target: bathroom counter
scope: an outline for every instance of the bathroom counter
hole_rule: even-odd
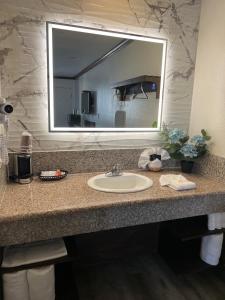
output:
[[[26,185],[12,184],[8,184],[0,200],[0,246],[25,243],[28,242],[97,231],[175,219],[207,214],[214,212],[220,212],[225,211],[225,182],[195,174],[184,176],[197,184],[196,190],[182,191],[177,191],[159,185],[159,179],[160,175],[169,173],[165,171],[158,173],[139,171],[134,172],[151,178],[154,183],[152,187],[142,192],[122,194],[108,193],[96,191],[90,188],[87,184],[87,180],[97,173],[92,173],[69,175],[66,179],[56,182],[42,182],[37,178],[30,184]]]

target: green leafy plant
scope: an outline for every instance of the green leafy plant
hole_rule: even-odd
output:
[[[184,130],[176,128],[170,129],[165,125],[163,125],[163,129],[161,133],[162,138],[164,142],[164,147],[170,154],[171,158],[181,160],[194,160],[206,154],[208,150],[208,142],[211,138],[203,128],[201,131],[201,135],[196,135],[190,138],[185,132]]]
[[[155,119],[155,122],[154,120],[151,126],[153,128],[157,128],[158,124],[158,123]]]

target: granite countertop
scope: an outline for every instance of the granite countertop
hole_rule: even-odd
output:
[[[193,174],[184,176],[197,184],[196,190],[182,191],[177,191],[159,185],[159,179],[160,175],[169,173],[165,171],[159,173],[140,171],[133,171],[151,178],[154,183],[152,187],[142,192],[122,194],[100,192],[92,189],[87,185],[87,180],[98,173],[82,173],[74,175],[69,175],[66,179],[55,182],[42,182],[37,178],[30,184],[26,185],[12,184],[8,184],[1,200],[0,211],[0,246],[15,244],[58,237],[110,229],[173,219],[206,214],[214,212],[225,211],[225,182],[199,175]]]

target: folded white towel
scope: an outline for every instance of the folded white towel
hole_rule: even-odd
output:
[[[29,293],[28,283],[27,278],[27,272],[25,269],[24,271],[20,271],[12,273],[9,273],[3,274],[3,290],[4,300],[30,300]]]
[[[13,267],[21,265],[24,265],[32,263],[44,261],[61,257],[66,256],[67,252],[63,239],[55,239],[55,240],[36,242],[23,245],[6,247],[4,250],[2,267]]]
[[[212,213],[214,214],[209,214],[208,217],[208,229],[211,230],[220,229],[225,228],[225,213]]]
[[[161,187],[162,186],[168,186],[174,189],[179,191],[183,190],[187,190],[196,188],[196,184],[195,183],[188,180],[183,176],[181,175],[167,174],[169,175],[161,175],[160,179],[159,179]]]
[[[217,234],[213,235],[205,236],[202,238],[200,255],[201,259],[205,262],[211,265],[217,265],[219,262],[220,257],[222,249],[223,237],[223,233],[219,234]]]
[[[49,265],[51,266],[40,267],[42,268],[29,269],[27,272],[27,276],[29,288],[30,300],[55,300],[55,282],[54,265]]]

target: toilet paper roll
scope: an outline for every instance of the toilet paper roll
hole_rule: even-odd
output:
[[[29,300],[29,293],[27,277],[27,272],[25,269],[24,271],[20,271],[11,273],[3,274],[3,290],[4,300]]]
[[[42,268],[29,269],[27,272],[27,278],[28,280],[30,300],[55,300],[55,278],[54,265],[50,265],[52,266],[40,267]]]

